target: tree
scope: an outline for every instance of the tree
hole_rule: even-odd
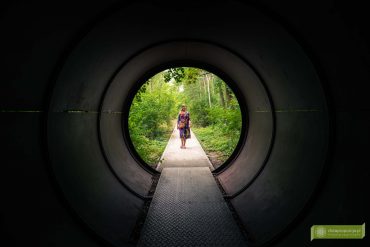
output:
[[[129,126],[130,136],[133,143],[140,156],[149,164],[156,164],[162,153],[167,143],[169,137],[174,127],[173,122],[176,117],[181,104],[185,103],[191,113],[194,132],[197,128],[204,129],[207,133],[211,133],[210,140],[212,147],[223,152],[231,152],[238,141],[241,125],[241,114],[237,100],[231,89],[218,77],[207,71],[201,69],[189,67],[177,67],[168,69],[153,76],[140,88],[135,96],[130,109],[129,118]]]
[[[216,77],[215,82],[215,86],[217,87],[219,94],[220,102],[222,107],[225,108],[225,101],[224,97],[223,84],[224,84],[222,80],[220,78]]]
[[[231,89],[226,85],[225,86],[225,93],[227,106],[230,107],[231,103],[230,105],[233,95],[233,93]]]
[[[208,97],[209,107],[212,107],[211,100],[210,85],[210,77],[208,73],[205,74],[205,78],[207,85],[207,91]]]
[[[170,82],[172,78],[173,79],[174,79],[177,84],[179,84],[185,76],[185,69],[182,67],[177,67],[173,68],[170,68],[163,73],[164,81],[166,82]]]

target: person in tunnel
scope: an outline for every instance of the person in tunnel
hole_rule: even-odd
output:
[[[190,132],[190,126],[191,122],[190,119],[190,115],[188,111],[186,110],[186,106],[187,105],[183,104],[180,111],[178,115],[177,124],[177,129],[179,129],[180,138],[181,140],[181,144],[180,148],[185,149],[186,149],[186,139],[190,138],[191,137]]]

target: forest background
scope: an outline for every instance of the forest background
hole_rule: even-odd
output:
[[[232,154],[239,140],[242,123],[242,118],[239,105],[234,93],[225,82],[215,75],[205,70],[188,67],[178,67],[165,70],[155,75],[143,84],[136,94],[130,107],[129,120],[129,131],[131,139],[136,150],[142,159],[149,165],[155,168],[176,125],[176,121],[181,105],[185,104],[190,114],[192,125],[192,130],[195,134],[213,165],[217,168]]]

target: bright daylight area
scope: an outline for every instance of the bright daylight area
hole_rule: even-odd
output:
[[[132,142],[137,152],[143,160],[152,167],[156,167],[171,135],[179,126],[182,108],[188,114],[189,122],[188,127],[197,138],[212,164],[216,168],[223,164],[233,152],[240,138],[242,119],[240,108],[236,96],[226,83],[216,75],[202,69],[190,67],[177,67],[168,69],[156,74],[144,83],[136,94],[130,107],[129,120],[129,131]],[[183,144],[179,142],[179,148],[183,148]]]

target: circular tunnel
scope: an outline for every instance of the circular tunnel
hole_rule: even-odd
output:
[[[224,81],[231,80],[217,68],[210,66],[212,62],[206,63],[207,59],[203,58],[198,61],[194,60],[189,60],[189,56],[185,57],[180,55],[175,59],[160,66],[155,67],[155,69],[149,71],[149,73],[145,73],[139,81],[134,84],[127,94],[122,113],[123,113],[123,121],[122,125],[123,137],[124,138],[132,156],[137,159],[137,162],[145,167],[155,173],[160,172],[161,169],[159,164],[151,164],[142,157],[137,150],[138,146],[133,142],[132,137],[133,132],[130,128],[130,116],[133,112],[132,104],[140,92],[151,79],[157,75],[162,73],[169,69],[177,68],[186,69],[186,68],[195,69],[199,71],[203,70],[205,74],[206,72],[221,79],[225,86],[230,88],[236,100],[236,102],[240,119],[237,121],[240,126],[236,140],[231,146],[233,151],[226,157],[217,161],[217,164],[212,164],[209,168],[215,173],[221,170],[229,164],[239,152],[239,150],[245,140],[246,134],[245,132],[248,131],[248,120],[247,107],[239,102],[243,102],[242,97],[239,93],[240,91],[235,84],[231,82],[227,83]],[[192,42],[174,42],[170,45],[180,49],[185,47],[197,50],[199,49],[203,50],[202,54],[204,54],[204,49],[208,50],[213,46]],[[167,42],[166,44],[155,48],[161,50],[161,52],[168,50],[169,45]],[[218,50],[213,47],[212,52],[216,52]],[[197,123],[199,123],[199,119],[195,118]],[[162,156],[159,160],[163,159],[163,153]],[[149,57],[152,56],[148,53]],[[195,93],[192,90],[191,93]],[[110,99],[113,96],[109,96]]]
[[[286,24],[266,9],[236,1],[204,3],[191,3],[186,6],[141,2],[119,5],[103,11],[97,6],[94,13],[104,13],[88,25],[82,21],[68,24],[82,26],[83,33],[68,41],[68,48],[56,64],[49,62],[48,52],[29,55],[41,59],[45,58],[40,75],[47,69],[52,71],[35,95],[49,95],[39,105],[45,106],[45,111],[40,110],[31,127],[39,128],[40,137],[32,137],[29,129],[9,135],[9,156],[14,164],[46,164],[44,168],[33,177],[51,184],[40,188],[48,195],[40,199],[43,203],[57,205],[46,209],[44,225],[52,225],[58,234],[46,232],[51,242],[61,240],[60,245],[85,234],[67,220],[63,224],[60,218],[50,223],[54,211],[62,212],[62,204],[69,210],[57,214],[77,219],[92,237],[112,246],[133,246],[132,236],[145,204],[149,199],[154,177],[161,174],[143,163],[135,151],[129,137],[127,121],[131,99],[142,81],[154,73],[172,66],[195,66],[209,70],[228,82],[238,98],[243,118],[243,127],[237,148],[226,164],[213,171],[214,176],[221,186],[226,200],[232,205],[247,235],[249,246],[278,245],[288,235],[287,243],[303,243],[299,238],[309,233],[309,225],[323,223],[363,223],[366,206],[361,192],[352,193],[353,189],[364,185],[368,175],[360,164],[356,171],[350,171],[346,165],[355,160],[360,162],[366,152],[369,118],[362,115],[368,105],[361,85],[352,90],[347,80],[358,82],[368,78],[361,59],[355,59],[355,53],[344,50],[342,54],[352,64],[340,65],[335,51],[321,43],[321,36],[330,35],[349,43],[345,38],[326,32],[325,27],[332,25],[330,21],[314,25],[308,18],[302,28],[308,34],[305,38],[313,50],[320,54],[319,65],[302,41]],[[21,144],[33,148],[24,155],[18,155],[20,140],[27,137],[37,139],[38,146],[32,140]],[[276,11],[286,15],[289,23],[300,18],[276,6],[271,5]],[[29,120],[18,114],[8,129],[18,127]],[[50,33],[51,38],[40,38],[46,52],[50,40],[58,40],[58,34]],[[93,241],[80,239],[81,246],[101,246]],[[359,210],[353,211],[348,199],[360,203]],[[15,224],[9,227],[11,233],[20,232]],[[6,204],[6,211],[21,211]],[[65,23],[54,21],[59,25],[62,34]],[[8,103],[9,107],[19,108],[23,105]],[[12,190],[23,192],[26,185]],[[12,218],[2,217],[3,222],[11,222]],[[354,110],[357,105],[365,106],[362,110]],[[322,32],[314,32],[324,23]],[[39,37],[49,37],[40,30]],[[13,80],[27,81],[20,76]],[[20,69],[20,74],[32,72]],[[322,213],[334,208],[331,214]],[[353,182],[344,183],[344,177]],[[348,76],[341,78],[339,71]],[[26,184],[27,178],[18,179]],[[72,237],[65,238],[63,232]],[[19,216],[19,221],[27,217]],[[28,99],[19,102],[32,102]],[[60,199],[54,198],[59,193]],[[28,91],[36,92],[37,88]]]
[[[148,5],[137,4],[115,12],[93,27],[78,43],[66,60],[56,80],[49,107],[47,125],[47,138],[52,170],[68,202],[78,214],[98,235],[117,246],[123,245],[133,228],[138,215],[140,206],[147,197],[155,171],[143,166],[131,150],[124,119],[128,112],[127,99],[131,96],[139,81],[150,73],[166,66],[178,64],[198,64],[218,72],[232,82],[243,109],[243,117],[248,119],[248,132],[244,129],[237,153],[225,168],[216,170],[215,174],[239,216],[248,233],[251,245],[264,244],[277,236],[297,217],[311,197],[321,175],[326,159],[329,136],[328,113],[324,91],[314,67],[303,50],[293,37],[278,24],[253,8],[242,5],[230,5],[226,7],[240,12],[224,26],[218,26],[217,31],[207,28],[209,23],[201,22],[205,15],[195,15],[191,20],[187,18],[187,11],[175,13],[182,21],[180,31],[160,24],[165,20],[156,17],[152,22],[138,22],[133,25],[129,20],[138,14],[152,15],[152,11],[146,12]],[[226,11],[222,5],[215,5],[213,11]],[[192,24],[197,23],[195,30]]]

